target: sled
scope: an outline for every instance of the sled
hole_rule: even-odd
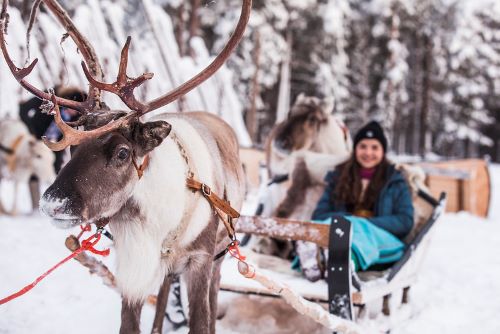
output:
[[[433,228],[446,207],[446,194],[442,192],[438,200],[425,192],[419,190],[415,205],[427,207],[427,215],[418,217],[413,229],[405,241],[406,245],[404,254],[400,260],[386,267],[378,267],[362,272],[354,272],[349,265],[350,253],[350,241],[342,249],[336,251],[334,256],[330,253],[327,270],[337,270],[327,281],[321,280],[313,283],[304,278],[301,273],[292,270],[289,261],[273,256],[254,253],[244,247],[244,252],[248,259],[257,266],[259,271],[288,286],[295,292],[307,300],[328,305],[329,312],[342,318],[354,321],[363,314],[368,303],[378,300],[383,301],[382,311],[383,315],[390,315],[391,311],[389,301],[392,295],[402,292],[402,304],[408,303],[410,287],[415,283],[432,236]],[[324,249],[328,249],[331,241],[341,235],[350,235],[351,229],[350,222],[343,217],[337,217],[337,225],[328,225],[302,221],[254,216],[241,216],[236,227],[238,233],[264,236],[284,240],[300,240],[312,242]],[[220,290],[246,294],[277,297],[253,280],[242,278],[234,268],[237,264],[233,258],[227,258],[223,263]],[[341,303],[343,307],[339,307],[339,296],[342,296]],[[339,233],[335,233],[331,227],[335,228]]]

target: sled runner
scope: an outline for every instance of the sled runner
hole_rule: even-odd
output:
[[[270,237],[283,240],[299,240],[312,242],[325,249],[329,249],[329,257],[327,265],[327,279],[312,283],[302,277],[302,273],[292,270],[289,261],[276,257],[252,252],[248,249],[244,250],[249,260],[257,266],[259,271],[286,285],[299,295],[311,301],[328,304],[330,313],[346,319],[354,320],[362,314],[366,304],[376,300],[383,300],[382,312],[386,315],[390,314],[389,302],[390,296],[402,290],[402,304],[407,303],[410,288],[415,282],[420,270],[420,266],[427,250],[435,223],[443,212],[446,205],[446,194],[442,193],[438,200],[420,190],[415,205],[427,207],[427,215],[418,217],[413,230],[407,238],[404,254],[400,260],[387,266],[370,268],[368,271],[354,272],[350,265],[351,223],[343,217],[336,217],[330,225],[284,219],[253,216],[241,216],[237,225],[237,232]],[[276,296],[255,281],[242,278],[234,269],[236,262],[233,258],[224,260],[220,290],[268,296]]]

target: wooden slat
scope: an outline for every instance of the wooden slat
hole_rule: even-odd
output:
[[[270,218],[254,216],[241,216],[237,221],[236,228],[237,232],[254,234],[286,240],[300,240],[313,242],[324,248],[328,248],[329,232],[329,225],[309,222],[298,221],[276,218]]]
[[[427,182],[432,194],[437,197],[441,191],[446,190],[449,196],[446,211],[453,212],[464,210],[483,217],[487,216],[489,210],[491,191],[490,179],[488,165],[485,160],[477,159],[467,159],[463,160],[454,160],[432,163],[428,162],[418,164],[423,167],[427,174]]]

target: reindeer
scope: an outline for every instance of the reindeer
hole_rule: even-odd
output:
[[[309,220],[324,188],[323,180],[326,173],[337,165],[348,159],[352,150],[352,141],[349,132],[344,124],[339,118],[332,114],[333,100],[329,98],[322,99],[301,94],[297,98],[286,120],[276,125],[271,131],[266,143],[266,157],[268,177],[272,180],[270,185],[265,185],[261,188],[260,205],[261,215],[300,220]],[[286,258],[292,249],[289,243],[255,236],[250,247],[257,252],[274,255]]]
[[[0,199],[0,213],[17,214],[17,193],[19,184],[28,184],[31,176],[35,175],[41,183],[52,183],[55,179],[55,173],[53,165],[55,159],[53,153],[43,143],[32,136],[27,128],[22,121],[11,119],[5,119],[0,121],[0,182],[4,179],[9,179],[14,181],[13,203],[10,213],[5,209]],[[36,203],[39,199],[33,198],[34,209]]]
[[[64,135],[61,141],[55,143],[45,140],[47,146],[53,150],[61,150],[75,145],[71,159],[43,195],[40,205],[42,211],[53,219],[56,226],[66,228],[91,222],[101,227],[107,223],[113,233],[117,264],[116,273],[117,284],[123,296],[120,333],[139,333],[140,314],[144,300],[153,287],[161,287],[159,296],[164,296],[172,276],[183,274],[187,283],[190,333],[214,333],[221,260],[214,261],[214,255],[223,250],[230,240],[225,236],[224,225],[232,238],[230,219],[225,216],[236,217],[243,200],[244,177],[238,154],[238,144],[231,127],[215,116],[202,112],[175,114],[161,114],[143,123],[141,117],[179,98],[210,77],[224,62],[241,39],[250,14],[252,0],[243,0],[242,11],[235,31],[225,47],[208,67],[179,87],[147,103],[139,102],[134,95],[134,89],[153,77],[150,72],[130,79],[126,74],[130,36],[122,50],[117,81],[111,84],[102,82],[102,71],[92,46],[80,33],[62,7],[54,0],[41,0],[64,27],[83,55],[82,69],[90,84],[87,100],[81,102],[71,101],[46,93],[27,82],[25,78],[35,68],[36,58],[28,67],[19,69],[15,66],[6,47],[4,34],[7,16],[7,0],[2,5],[0,41],[4,57],[12,73],[21,86],[40,98],[52,101],[55,120]],[[107,91],[117,95],[132,112],[100,110],[100,91]],[[59,104],[77,110],[82,114],[77,123],[65,123],[60,117]],[[165,300],[160,298],[153,329],[153,333],[161,333]],[[75,125],[83,126],[85,131],[73,129]],[[227,204],[230,198],[232,208]]]
[[[347,156],[352,150],[352,141],[348,130],[345,125],[339,118],[332,114],[334,103],[333,98],[326,98],[322,99],[312,96],[307,96],[301,92],[298,96],[286,120],[276,125],[271,131],[266,142],[266,156],[268,172],[269,177],[272,178],[278,175],[289,173],[293,168],[295,160],[303,154],[297,152],[313,152],[337,156]]]

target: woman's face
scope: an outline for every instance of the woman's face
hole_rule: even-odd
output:
[[[363,139],[356,145],[355,149],[355,153],[356,161],[364,168],[371,168],[375,167],[382,161],[384,154],[383,148],[381,144],[378,140],[374,139]]]

